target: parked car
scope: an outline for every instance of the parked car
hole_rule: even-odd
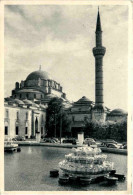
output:
[[[44,138],[43,141],[45,143],[55,143],[57,142],[53,139],[49,138]]]
[[[83,143],[83,144],[87,144],[88,146],[97,147],[97,145],[95,141],[93,140],[95,139],[90,138],[86,138]]]
[[[25,141],[25,137],[23,136],[17,136],[11,140],[15,141]]]
[[[127,149],[127,143],[125,141],[125,144],[124,142],[120,148],[123,149]]]
[[[91,141],[96,141],[92,138],[85,138],[84,141],[88,140]]]
[[[63,140],[62,139],[62,143],[69,143],[74,144],[78,144],[79,142],[77,139],[73,138],[67,138]]]
[[[112,143],[110,145],[109,143],[107,147],[110,148],[114,148],[119,149],[121,147],[119,145]]]
[[[123,147],[123,149],[127,149],[127,145],[126,143]]]
[[[117,142],[111,139],[107,139],[107,140],[102,141],[101,146],[106,147],[108,147],[109,144],[119,144]]]
[[[102,142],[97,140],[95,141],[98,147],[100,147]]]
[[[50,138],[56,141],[58,143],[60,143],[60,140],[58,138],[52,137],[54,138]]]

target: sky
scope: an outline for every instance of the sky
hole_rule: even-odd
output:
[[[92,52],[93,47],[95,47],[95,32],[98,6],[90,5],[5,5],[5,29],[4,33],[5,37],[4,58],[5,68],[4,81],[5,97],[11,96],[11,90],[14,89],[16,81],[21,82],[21,80],[25,80],[28,75],[32,72],[38,70],[40,65],[42,70],[49,72],[52,78],[58,82],[63,86],[63,91],[67,94],[67,98],[71,101],[76,101],[83,96],[85,96],[95,102],[95,59]],[[100,13],[103,35],[103,46],[106,47],[106,53],[103,59],[104,91],[104,104],[111,109],[120,108],[127,110],[127,85],[128,79],[127,75],[128,71],[128,7],[125,5],[102,5],[100,8]]]

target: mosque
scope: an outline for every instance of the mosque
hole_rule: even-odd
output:
[[[13,89],[10,97],[5,98],[4,104],[5,106],[5,115],[4,119],[5,133],[5,138],[12,138],[20,135],[26,138],[36,138],[36,133],[40,133],[41,135],[45,135],[46,109],[49,101],[54,97],[58,97],[62,99],[64,104],[65,110],[71,119],[71,131],[73,136],[76,136],[78,132],[84,127],[86,119],[90,121],[99,121],[103,122],[107,121],[114,121],[114,122],[127,120],[127,112],[121,109],[117,109],[111,110],[104,105],[103,86],[103,58],[106,52],[106,48],[102,46],[102,31],[99,10],[98,11],[96,29],[96,45],[93,49],[93,54],[95,58],[95,103],[91,100],[84,96],[77,101],[72,103],[67,99],[66,95],[63,91],[63,87],[57,82],[46,72],[40,69],[29,74],[25,80],[20,83],[16,82],[15,85],[15,89]]]

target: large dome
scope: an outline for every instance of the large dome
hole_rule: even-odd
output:
[[[39,70],[40,71],[35,71],[31,73],[27,76],[26,81],[29,80],[38,80],[39,78],[42,79],[46,80],[51,79],[51,76],[49,75],[50,74],[45,71]]]

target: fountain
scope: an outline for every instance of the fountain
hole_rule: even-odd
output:
[[[64,160],[59,163],[59,167],[62,174],[61,179],[59,177],[59,182],[61,181],[62,183],[63,179],[63,174],[65,183],[71,179],[72,180],[80,181],[79,180],[84,183],[88,183],[88,184],[94,181],[101,181],[103,178],[107,180],[109,179],[110,182],[111,178],[108,174],[114,171],[115,174],[114,167],[114,163],[106,160],[107,156],[107,155],[101,153],[101,149],[100,148],[85,147],[81,147],[77,148],[73,148],[71,153],[67,155],[65,155],[65,160]],[[112,176],[112,181],[115,181],[116,183],[116,178],[115,180]]]

